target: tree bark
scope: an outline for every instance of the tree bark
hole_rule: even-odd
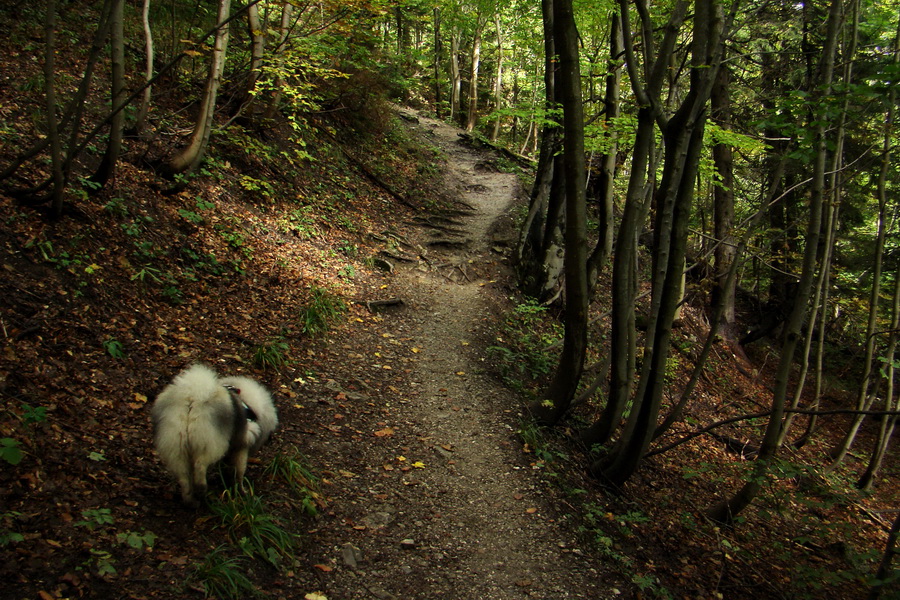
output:
[[[209,73],[205,87],[193,134],[187,147],[170,160],[164,169],[172,175],[192,170],[202,161],[210,138],[213,124],[217,94],[219,88],[224,67],[228,40],[229,28],[226,23],[229,18],[231,0],[218,0],[217,21],[219,25],[215,36],[214,45],[209,67]]]
[[[152,95],[152,87],[149,82],[153,79],[154,63],[154,44],[149,17],[149,12],[151,0],[143,0],[142,13],[142,23],[145,40],[145,86],[135,122],[134,126],[134,130],[141,133],[145,127],[149,111]]]
[[[571,0],[553,0],[554,38],[559,56],[560,88],[563,111],[563,166],[565,177],[566,216],[565,239],[565,334],[563,348],[555,375],[543,399],[531,405],[531,412],[539,422],[551,424],[557,422],[568,409],[574,396],[582,374],[587,342],[587,323],[588,291],[586,265],[587,255],[587,233],[586,228],[584,126],[577,30]]]
[[[720,142],[714,145],[712,151],[714,167],[719,180],[714,187],[714,235],[716,246],[714,254],[714,286],[711,293],[711,305],[722,304],[720,320],[718,327],[720,334],[733,346],[737,344],[737,335],[735,319],[735,302],[736,278],[729,278],[730,267],[735,259],[736,248],[733,235],[734,207],[734,183],[733,152],[730,144]],[[711,104],[712,118],[721,129],[730,130],[732,126],[730,87],[731,83],[730,71],[726,66],[719,70],[718,77],[711,96]]]
[[[52,177],[51,200],[51,215],[54,219],[62,216],[65,181],[63,171],[63,159],[57,111],[55,64],[56,45],[55,40],[56,6],[55,0],[47,0],[44,35],[45,47],[44,75],[45,79],[45,106],[46,110],[47,134],[50,144]]]
[[[607,134],[610,139],[608,149],[599,161],[600,167],[596,189],[596,198],[598,206],[598,241],[588,260],[588,274],[589,290],[592,295],[599,275],[611,255],[613,242],[613,213],[614,185],[618,147],[615,130],[615,122],[620,114],[621,62],[624,44],[620,20],[612,16],[610,20],[610,47],[603,105],[603,111]]]
[[[497,39],[496,66],[494,85],[494,108],[495,112],[501,110],[503,103],[502,92],[503,54],[503,37],[499,10],[495,15],[494,19]],[[496,142],[499,136],[501,119],[498,113],[495,118],[490,138],[490,142]]]
[[[460,41],[460,33],[456,30],[451,37],[450,67],[451,93],[450,120],[455,122],[459,117],[460,113],[461,95],[461,75],[459,63]]]
[[[441,31],[441,10],[439,6],[433,8],[434,31],[433,68],[435,103],[435,117],[440,120],[442,117],[442,101],[441,71],[440,67],[443,50]]]
[[[874,380],[877,376],[875,365],[876,332],[881,292],[881,284],[888,224],[888,190],[889,174],[892,168],[892,148],[893,124],[897,94],[896,89],[892,86],[889,92],[883,135],[882,157],[876,189],[878,208],[876,244],[872,270],[872,283],[870,291],[865,343],[864,368],[857,398],[856,410],[867,410],[875,399]],[[829,472],[837,468],[849,452],[864,418],[864,415],[855,415],[848,430],[840,444],[832,450],[831,455],[833,460],[828,469]],[[898,31],[893,58],[894,65],[900,64],[900,31]]]
[[[483,28],[483,21],[482,17],[479,13],[476,17],[476,25],[473,37],[470,59],[470,73],[468,93],[467,119],[466,120],[465,131],[470,133],[474,131],[477,120],[478,92],[478,78],[480,63],[480,59]]]
[[[786,400],[795,351],[800,340],[802,326],[807,313],[819,255],[819,241],[821,234],[827,152],[826,119],[819,114],[815,120],[815,157],[810,196],[806,240],[798,292],[785,325],[785,335],[775,379],[772,403],[772,411],[752,473],[743,487],[730,498],[710,508],[707,513],[712,520],[728,524],[732,523],[735,517],[755,499],[768,472],[769,465],[776,455],[779,448]],[[822,52],[819,73],[823,97],[830,92],[833,77],[838,31],[841,14],[841,0],[833,0],[829,13],[825,43]]]
[[[111,104],[114,115],[111,120],[108,144],[103,158],[97,170],[91,179],[103,187],[113,175],[121,152],[124,128],[125,112],[122,108],[128,97],[125,88],[124,63],[124,0],[117,0],[113,3],[110,18],[111,80]]]

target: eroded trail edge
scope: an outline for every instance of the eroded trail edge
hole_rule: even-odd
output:
[[[522,452],[516,433],[521,402],[486,372],[485,340],[491,338],[491,296],[502,292],[494,279],[501,259],[492,225],[514,203],[518,189],[516,176],[500,172],[484,162],[487,154],[461,144],[457,129],[424,117],[407,115],[448,156],[448,186],[456,187],[470,214],[455,216],[447,231],[422,229],[419,243],[427,248],[426,259],[415,265],[399,266],[391,278],[390,290],[405,298],[402,311],[385,315],[380,332],[387,353],[411,351],[403,377],[408,396],[385,403],[383,429],[364,473],[351,473],[348,479],[358,492],[354,507],[341,508],[342,516],[354,525],[333,542],[332,553],[340,555],[339,568],[323,579],[329,598],[454,598],[503,599],[540,598],[607,598],[616,594],[597,565],[581,550],[574,527],[552,503]],[[449,242],[429,246],[436,239]]]

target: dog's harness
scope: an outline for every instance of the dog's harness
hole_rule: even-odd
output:
[[[258,421],[258,418],[255,412],[245,403],[241,401],[245,414],[246,419],[249,421]],[[230,385],[224,385],[224,387],[232,393],[239,398],[240,394],[240,389]]]

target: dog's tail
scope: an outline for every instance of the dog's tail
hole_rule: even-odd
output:
[[[269,391],[255,380],[240,376],[230,376],[219,379],[219,384],[231,389],[246,407],[248,424],[247,431],[247,442],[251,452],[258,450],[268,439],[277,427],[278,423],[277,411]]]
[[[187,504],[195,504],[206,492],[207,467],[221,459],[228,452],[234,417],[234,412],[229,392],[220,384],[214,371],[204,365],[196,364],[181,373],[165,388],[154,403],[152,414],[155,431],[155,445],[163,463],[179,482],[183,499]]]

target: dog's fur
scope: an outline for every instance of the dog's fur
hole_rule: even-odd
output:
[[[179,374],[157,397],[152,410],[155,445],[163,463],[179,483],[183,501],[190,506],[196,506],[205,496],[207,488],[207,469],[223,458],[235,468],[235,485],[241,486],[249,454],[259,449],[277,427],[277,414],[270,394],[262,385],[246,377],[233,377],[219,378],[213,370],[203,364],[195,364]]]

